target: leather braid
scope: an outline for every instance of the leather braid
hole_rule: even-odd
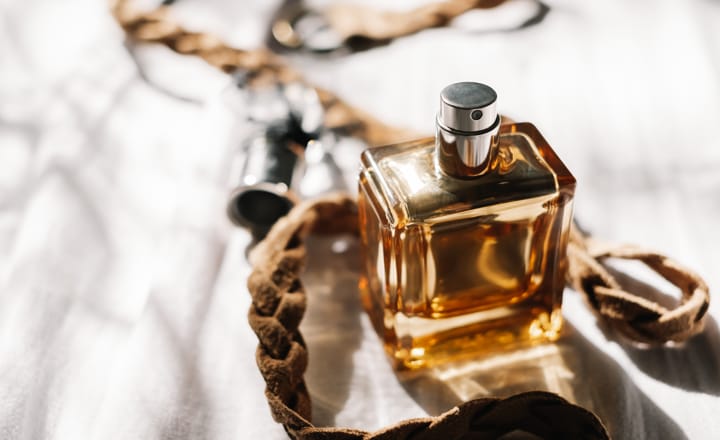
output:
[[[300,277],[306,255],[302,240],[312,228],[318,229],[326,223],[327,232],[353,232],[357,230],[354,201],[344,196],[337,196],[310,204],[302,204],[294,208],[289,215],[279,220],[263,242],[254,249],[251,258],[253,270],[248,279],[248,287],[254,301],[249,313],[249,321],[260,342],[256,354],[258,365],[267,385],[266,394],[275,421],[283,424],[289,433],[296,433],[311,427],[311,411],[310,400],[303,377],[307,364],[307,349],[298,328],[305,310],[306,298]],[[327,222],[328,218],[339,220]]]

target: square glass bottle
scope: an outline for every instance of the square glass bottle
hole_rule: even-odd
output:
[[[442,90],[436,137],[370,149],[363,153],[359,187],[359,215],[364,267],[360,282],[363,304],[397,369],[415,369],[470,356],[483,356],[557,339],[562,323],[560,311],[566,268],[566,248],[571,224],[575,179],[533,125],[526,123],[502,125],[495,108],[497,94],[487,85],[466,82],[453,84]]]

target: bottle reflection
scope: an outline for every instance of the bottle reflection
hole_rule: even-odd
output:
[[[439,366],[413,372],[405,372],[399,373],[405,387],[412,396],[431,414],[439,414],[454,406],[466,401],[487,397],[504,397],[523,392],[540,390],[555,393],[571,402],[593,410],[593,399],[591,393],[583,379],[582,366],[579,361],[580,352],[574,345],[575,338],[569,339],[565,337],[556,343],[544,344],[520,350],[511,351],[490,357],[484,357],[443,364]]]

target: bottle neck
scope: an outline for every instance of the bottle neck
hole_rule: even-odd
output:
[[[458,178],[472,178],[484,174],[489,166],[491,153],[497,141],[500,122],[499,115],[495,122],[487,129],[477,132],[468,132],[453,130],[443,126],[439,121],[436,125],[436,147],[435,152],[440,169],[447,175]]]

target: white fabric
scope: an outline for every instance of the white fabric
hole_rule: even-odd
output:
[[[1,0],[0,5],[0,426],[1,439],[193,439],[284,438],[283,429],[272,422],[254,360],[256,340],[245,320],[250,298],[245,287],[247,233],[231,228],[223,215],[233,115],[219,96],[228,79],[197,60],[154,47],[136,48],[136,66],[102,0]],[[704,275],[712,289],[720,284],[720,172],[720,81],[720,4],[709,0],[548,1],[549,13],[538,25],[510,31],[536,8],[531,1],[515,0],[494,11],[474,11],[456,21],[452,28],[430,30],[363,53],[331,59],[291,58],[310,80],[391,123],[430,133],[439,89],[455,80],[481,80],[497,88],[502,113],[535,122],[578,179],[576,216],[585,227],[602,238],[638,243],[671,255]],[[707,331],[682,348],[643,350],[618,342],[602,330],[577,293],[567,289],[564,311],[569,330],[555,352],[545,354],[519,384],[507,365],[480,376],[477,384],[457,377],[444,384],[419,379],[402,382],[393,374],[356,298],[357,243],[313,240],[307,277],[310,310],[302,326],[311,353],[307,377],[317,423],[375,429],[395,421],[448,408],[466,391],[507,394],[537,385],[557,389],[600,413],[617,438],[711,439],[720,437],[720,342],[718,301],[712,302]],[[192,28],[213,31],[239,47],[260,45],[276,2],[182,0],[174,8],[177,18]],[[393,2],[393,8],[407,8],[412,2]],[[628,269],[642,279],[646,274],[633,266]]]

